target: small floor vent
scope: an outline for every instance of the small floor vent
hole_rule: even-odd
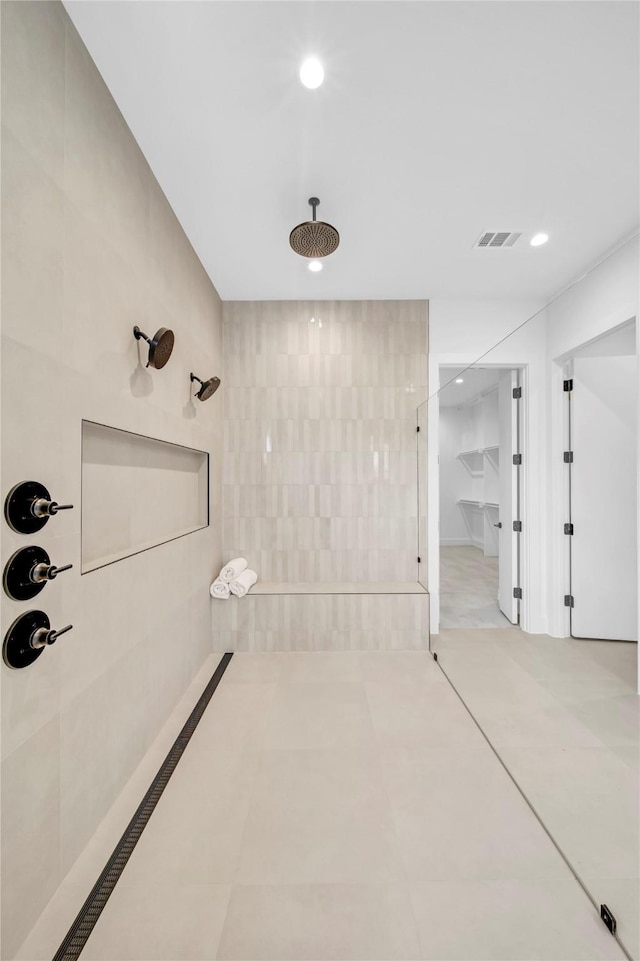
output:
[[[488,231],[484,230],[474,245],[475,248],[510,248],[514,246],[522,235],[522,231]]]

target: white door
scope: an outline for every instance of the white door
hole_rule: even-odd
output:
[[[513,464],[513,454],[518,452],[518,402],[513,399],[513,391],[518,385],[518,371],[505,371],[500,374],[499,386],[499,515],[501,526],[499,530],[499,580],[498,601],[501,612],[514,624],[518,622],[518,600],[514,597],[513,590],[518,584],[518,534],[513,531],[513,522],[518,516],[518,469]]]
[[[637,433],[636,418],[637,364],[635,356],[604,356],[573,359],[573,389],[570,396],[572,463],[571,472],[571,519],[574,531],[571,541],[571,593],[575,601],[571,613],[571,634],[577,637],[625,640],[637,640]]]

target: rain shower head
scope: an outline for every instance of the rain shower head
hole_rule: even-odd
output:
[[[289,239],[291,248],[298,254],[304,257],[316,259],[328,256],[336,250],[340,241],[339,233],[333,226],[325,222],[316,220],[316,208],[320,202],[318,198],[313,197],[307,202],[313,207],[313,220],[301,223],[291,231]]]
[[[221,382],[219,377],[213,377],[208,380],[204,381],[191,372],[190,377],[191,382],[197,381],[202,385],[196,393],[196,397],[201,401],[206,401],[213,395],[220,385]]]
[[[133,329],[133,333],[136,340],[143,339],[149,344],[149,350],[147,366],[157,369],[162,369],[168,361],[171,355],[174,345],[174,334],[172,330],[165,328],[159,328],[151,339],[139,329],[136,325]]]

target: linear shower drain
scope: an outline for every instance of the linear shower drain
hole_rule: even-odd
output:
[[[225,653],[166,757],[127,827],[54,957],[52,961],[77,961],[122,873],[160,798],[183,754],[232,657],[232,653]]]

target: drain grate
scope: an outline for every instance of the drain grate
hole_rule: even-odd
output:
[[[225,653],[155,777],[67,934],[52,961],[76,961],[79,957],[157,804],[217,687],[232,657],[232,653]]]

